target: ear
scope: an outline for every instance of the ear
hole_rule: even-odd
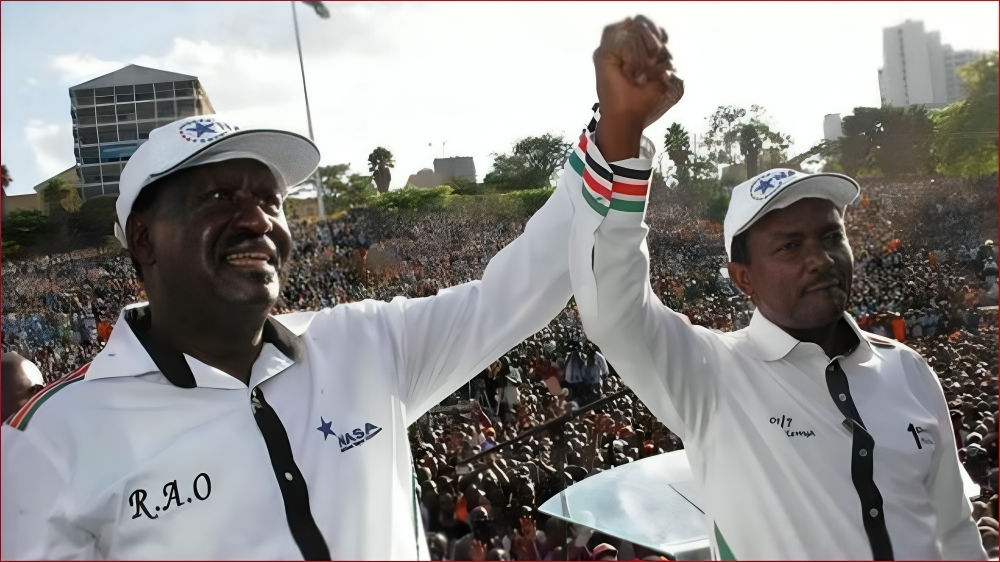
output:
[[[748,266],[734,262],[729,262],[728,266],[728,270],[730,278],[745,295],[753,297],[754,291]]]
[[[154,250],[149,232],[149,227],[144,216],[138,213],[131,213],[127,219],[126,228],[126,238],[128,242],[128,250],[140,265],[147,266],[155,264]]]

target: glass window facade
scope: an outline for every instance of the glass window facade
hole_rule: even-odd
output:
[[[154,99],[154,89],[152,84],[141,84],[135,86],[135,101],[148,101]]]
[[[95,108],[96,112],[97,122],[99,124],[116,123],[116,114],[114,105],[106,105],[104,106],[99,106]]]
[[[70,94],[77,173],[82,184],[81,193],[84,199],[104,194],[117,193],[120,171],[128,159],[143,142],[148,139],[151,131],[179,119],[212,112],[211,105],[197,80],[147,83],[88,89],[71,90]]]

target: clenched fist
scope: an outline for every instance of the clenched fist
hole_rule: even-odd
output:
[[[683,97],[683,81],[673,74],[671,56],[666,47],[667,33],[641,14],[604,28],[601,44],[593,54],[601,116],[597,133],[598,147],[609,161],[637,156],[642,130],[657,120]]]

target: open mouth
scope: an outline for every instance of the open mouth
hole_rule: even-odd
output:
[[[245,268],[265,270],[269,269],[273,270],[273,256],[265,253],[257,252],[240,252],[226,255],[225,258],[226,262],[232,266]]]

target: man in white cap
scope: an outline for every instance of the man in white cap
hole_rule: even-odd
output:
[[[319,311],[269,317],[293,243],[281,207],[288,188],[311,176],[320,159],[311,141],[291,132],[239,127],[219,115],[181,120],[153,131],[122,171],[116,234],[129,250],[150,301],[123,310],[106,346],[93,362],[38,393],[3,428],[2,558],[395,559],[428,558],[419,515],[406,428],[410,423],[522,340],[545,326],[571,299],[568,263],[573,209],[593,203],[582,200],[589,162],[605,161],[584,135],[567,165],[555,192],[525,227],[524,234],[493,257],[481,280],[442,290],[435,297],[353,303]],[[661,70],[670,63],[664,46],[650,53],[641,36],[625,34],[606,46],[612,60],[598,65],[598,72],[641,74],[646,65]],[[599,89],[599,98],[614,111],[638,100]],[[629,161],[615,163],[618,171],[648,180],[650,166]]]
[[[575,241],[589,235],[588,243],[575,245],[570,260],[575,297],[586,331],[628,385],[651,411],[683,440],[706,515],[707,528],[715,559],[986,559],[965,494],[948,409],[936,375],[916,352],[897,342],[862,332],[847,311],[854,263],[843,223],[844,210],[859,195],[859,185],[847,176],[774,169],[752,178],[734,189],[724,227],[730,278],[757,307],[748,328],[727,334],[691,325],[687,318],[665,307],[651,289],[642,197],[618,197],[630,194],[629,184],[615,185],[613,199],[636,203],[574,216]],[[596,143],[608,160],[639,156],[637,142],[623,153],[624,142],[609,143],[614,139],[638,139],[644,125],[640,118],[601,119],[596,128]],[[618,91],[630,91],[617,74],[606,74]],[[631,88],[661,92],[656,81]]]

